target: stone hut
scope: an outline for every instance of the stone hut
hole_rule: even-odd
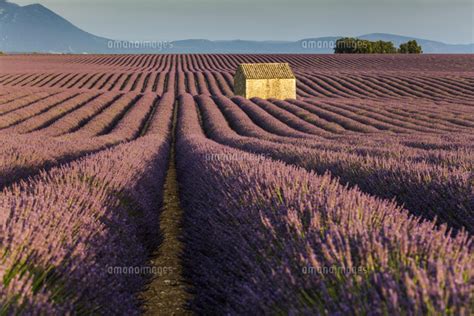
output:
[[[255,97],[258,97],[264,99],[272,98],[279,99],[288,99],[286,98],[296,99],[296,79],[290,66],[288,63],[253,63],[249,64],[240,64],[234,76],[234,93],[237,95],[242,96],[248,99]]]

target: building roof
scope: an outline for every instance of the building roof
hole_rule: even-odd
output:
[[[289,64],[287,63],[251,63],[247,64],[240,64],[238,67],[238,71],[242,72],[246,79],[295,79],[293,72]]]

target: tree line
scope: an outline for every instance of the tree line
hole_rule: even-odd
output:
[[[393,54],[397,53],[404,54],[422,54],[422,47],[418,44],[416,40],[411,40],[405,43],[402,43],[399,48],[396,48],[392,42],[388,41],[375,41],[363,40],[355,38],[345,37],[337,40],[333,51],[337,54]]]

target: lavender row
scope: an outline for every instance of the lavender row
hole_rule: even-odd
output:
[[[413,213],[431,219],[437,218],[442,221],[457,229],[466,228],[470,233],[474,232],[474,220],[472,212],[474,199],[474,194],[472,188],[472,173],[462,169],[449,169],[438,165],[387,158],[383,159],[369,156],[362,156],[285,144],[276,144],[272,142],[241,136],[235,133],[230,127],[222,114],[210,98],[201,95],[197,100],[203,116],[203,123],[210,137],[221,143],[255,153],[261,154],[323,174],[329,172],[340,179],[341,183],[358,186],[362,191],[387,199],[394,199]]]
[[[295,106],[302,117],[313,124],[338,135],[328,136],[319,139],[306,137],[300,138],[281,136],[277,130],[283,130],[291,132],[291,128],[282,123],[286,120],[279,121],[261,109],[258,110],[258,117],[249,116],[236,104],[251,103],[250,101],[239,101],[234,98],[235,104],[231,99],[223,97],[213,97],[214,101],[222,112],[233,129],[238,133],[244,136],[254,137],[278,143],[295,145],[305,147],[341,152],[349,152],[363,156],[367,155],[384,158],[385,157],[437,164],[449,167],[472,168],[474,149],[472,145],[474,138],[466,133],[462,134],[450,135],[411,134],[407,136],[397,135],[389,135],[381,133],[373,134],[369,137],[365,134],[349,133],[336,129],[339,125],[326,121],[303,109]],[[298,126],[303,126],[300,121],[294,123]],[[287,116],[292,115],[287,112]],[[206,98],[202,96],[198,98]]]
[[[161,121],[161,117],[170,116],[170,103],[165,100],[161,102],[160,111],[156,111],[160,117],[155,117],[150,114],[156,106],[155,96],[147,94],[120,120],[110,133],[96,137],[84,137],[79,132],[73,135],[67,134],[60,138],[44,137],[40,134],[15,135],[15,138],[0,134],[0,143],[3,151],[0,155],[0,187],[10,184],[43,168],[49,168],[58,164],[73,160],[87,154],[99,151],[125,141],[129,141],[139,136],[147,130],[147,125],[154,121]],[[109,121],[105,120],[95,123],[97,130],[103,130],[109,126]],[[163,130],[150,130],[149,133],[163,132]],[[65,126],[57,124],[60,131]],[[161,126],[163,123],[153,123]],[[51,132],[56,133],[52,128]]]
[[[430,222],[421,222],[393,203],[368,196],[356,189],[348,189],[327,175],[323,176],[257,155],[229,148],[206,139],[201,130],[193,98],[187,95],[180,97],[179,120],[177,139],[178,171],[182,204],[185,209],[184,228],[185,251],[184,262],[194,287],[194,299],[191,306],[199,314],[253,315],[260,314],[396,314],[411,313],[415,314],[438,313],[468,314],[469,298],[472,291],[472,241],[465,232],[450,238],[445,227],[437,228]]]
[[[69,137],[82,137],[86,138],[101,135],[108,134],[108,131],[112,130],[115,123],[117,122],[137,103],[141,96],[134,93],[127,93],[115,101],[112,105],[105,109],[86,123],[79,130],[66,135]]]
[[[102,94],[86,103],[80,103],[79,106],[72,109],[59,115],[54,117],[54,120],[49,122],[46,126],[41,126],[41,129],[35,130],[34,135],[43,136],[41,137],[50,136],[59,136],[79,130],[84,125],[97,115],[108,108],[125,95],[109,92]]]
[[[29,105],[16,110],[2,116],[0,120],[0,130],[4,130],[5,128],[10,127],[25,121],[30,118],[45,112],[52,108],[53,108],[79,95],[77,92],[65,91],[66,92],[61,92],[51,96],[41,98],[40,100],[34,102]],[[84,95],[83,94],[82,98],[84,99],[88,96]]]
[[[13,100],[9,99],[5,100],[8,102],[1,104],[0,111],[0,115],[3,119],[4,116],[16,111],[22,110],[24,108],[34,103],[45,99],[52,95],[57,94],[57,93],[46,92],[38,92],[29,94],[25,96],[13,97]]]
[[[163,133],[151,133],[139,139],[96,154],[59,168],[55,168],[32,179],[4,190],[0,199],[0,233],[2,260],[0,267],[0,279],[4,280],[0,291],[0,313],[9,314],[15,313],[56,315],[65,314],[116,314],[139,315],[139,303],[136,294],[146,283],[146,276],[128,269],[146,268],[147,257],[152,249],[159,242],[156,230],[168,157],[170,136],[169,129],[163,128]],[[163,126],[170,126],[171,116],[160,116]],[[161,104],[163,109],[172,108],[172,104]]]
[[[67,92],[65,93],[61,93],[51,98],[46,99],[36,103],[29,107],[30,114],[22,113],[20,117],[17,118],[16,122],[11,123],[9,127],[0,131],[2,133],[26,133],[40,129],[46,126],[58,118],[60,118],[100,96],[95,93],[83,93]],[[6,123],[5,117],[2,117],[1,121]],[[17,111],[11,114],[20,114]]]

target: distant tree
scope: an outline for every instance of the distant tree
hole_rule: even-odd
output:
[[[342,38],[338,40],[337,39],[334,51],[337,54],[387,54],[396,53],[397,51],[392,42],[378,41],[374,42],[366,40],[362,40],[355,38]]]
[[[392,42],[386,41],[380,41],[382,40],[379,41],[371,42],[372,48],[372,53],[383,54],[392,54],[397,53],[397,50]]]
[[[342,38],[337,40],[334,48],[334,52],[338,54],[354,53],[355,47],[355,43],[356,39],[354,38]]]
[[[412,40],[405,43],[403,43],[401,44],[399,49],[398,50],[399,53],[406,54],[419,54],[423,53],[422,48],[417,42],[416,40]]]
[[[370,53],[370,42],[365,40],[361,40],[356,38],[352,38],[346,37],[347,38],[342,38],[337,40],[335,45],[334,52],[337,54],[351,54]]]

